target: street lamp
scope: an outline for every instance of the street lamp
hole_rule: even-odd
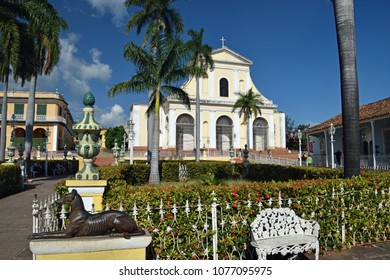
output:
[[[134,124],[132,120],[133,119],[130,119],[127,124],[129,132],[128,141],[129,141],[130,159],[130,164],[133,164],[133,148],[135,136],[134,128]]]
[[[208,155],[208,159],[210,156],[210,152],[209,154],[210,150],[210,138],[207,138],[207,142],[208,152],[207,151]]]
[[[334,128],[333,123],[331,123],[329,130],[331,146],[331,157],[332,169],[335,168],[334,161],[334,144],[333,146],[334,139],[333,137],[335,133],[335,126]]]
[[[50,135],[50,132],[49,127],[47,127],[45,132],[46,142],[46,149],[45,153],[46,151],[45,162],[45,175],[47,178],[48,174],[48,139]]]
[[[302,166],[302,161],[301,148],[302,142],[301,144],[302,136],[302,131],[301,133],[300,129],[298,129],[297,136],[298,136],[299,144],[299,165]]]
[[[11,135],[11,141],[14,142],[15,138],[15,132],[16,122],[16,118],[15,114],[12,114],[11,117],[12,120],[11,121],[12,132]]]
[[[234,153],[236,156],[236,138],[237,136],[235,132],[233,135],[233,140],[234,138],[233,143]]]

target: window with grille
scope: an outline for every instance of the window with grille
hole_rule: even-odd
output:
[[[179,116],[176,122],[176,149],[179,151],[191,151],[195,148],[195,144],[194,129],[194,121],[193,117],[187,114],[182,114],[184,115]]]
[[[24,104],[15,104],[14,107],[14,114],[16,114],[23,115],[24,113]]]
[[[386,130],[383,132],[384,146],[384,151],[386,155],[390,155],[390,130]]]
[[[37,107],[37,115],[46,115],[47,111],[47,105],[45,104],[38,104]]]
[[[221,151],[221,152],[226,151],[228,151],[233,144],[232,140],[233,132],[233,123],[232,121],[229,117],[223,116],[217,120],[216,127],[217,145],[217,149]]]
[[[253,123],[253,145],[255,150],[258,151],[265,151],[268,147],[268,124],[266,120],[261,118],[257,118]]]
[[[219,83],[220,85],[220,96],[223,97],[228,97],[229,95],[229,84],[227,79],[225,78],[221,78]]]

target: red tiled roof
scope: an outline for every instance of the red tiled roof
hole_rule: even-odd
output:
[[[390,97],[385,99],[372,103],[360,106],[359,109],[359,116],[360,122],[368,120],[382,117],[386,116],[390,116]],[[336,127],[342,126],[342,114],[340,114],[322,123],[317,125],[310,128],[309,133],[313,133],[317,132],[322,131],[329,128],[331,123]]]

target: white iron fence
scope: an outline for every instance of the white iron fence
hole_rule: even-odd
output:
[[[390,231],[389,226],[375,227],[379,220],[390,216],[390,188],[379,192],[375,189],[367,191],[346,191],[342,188],[336,191],[333,189],[331,193],[325,191],[322,195],[307,197],[286,197],[280,193],[275,197],[256,197],[249,195],[244,198],[238,198],[236,193],[232,192],[232,201],[221,202],[214,191],[210,192],[208,198],[199,198],[195,201],[186,200],[185,204],[179,205],[169,200],[164,200],[144,202],[140,201],[127,202],[130,208],[124,210],[121,202],[119,209],[132,215],[139,225],[147,229],[152,236],[153,259],[256,259],[248,244],[250,236],[250,224],[261,210],[268,207],[289,207],[296,211],[297,215],[303,218],[316,220],[320,225],[320,246],[332,247],[335,241],[352,245],[367,239],[372,240],[387,240]],[[54,195],[39,202],[36,197],[33,202],[33,233],[65,229],[67,212],[65,207],[59,208],[53,203],[59,196]],[[111,206],[106,205],[106,211]],[[357,218],[351,219],[352,215]]]

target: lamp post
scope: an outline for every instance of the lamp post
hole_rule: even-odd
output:
[[[210,140],[208,137],[207,141],[208,153],[207,151],[208,155],[208,159],[210,156],[210,152],[209,154],[210,150]]]
[[[12,132],[11,133],[11,141],[14,142],[15,138],[15,132],[16,122],[16,118],[15,114],[12,114],[11,117],[12,120],[11,121]]]
[[[234,159],[234,149],[232,144],[229,150],[230,162],[233,163],[234,162],[233,157]]]
[[[129,132],[129,136],[128,136],[130,155],[129,154],[130,160],[130,164],[133,164],[133,148],[135,136],[134,128],[134,124],[132,120],[133,119],[130,119],[127,124]]]
[[[298,136],[299,144],[299,165],[302,166],[302,161],[301,148],[302,142],[301,144],[302,136],[302,131],[301,133],[300,129],[298,129],[297,136]]]
[[[236,155],[236,138],[237,136],[235,132],[233,135],[233,140],[234,138],[233,143],[234,155]]]
[[[45,175],[47,178],[48,174],[48,139],[50,135],[50,132],[49,127],[47,127],[45,133],[46,141],[45,146],[46,144],[46,149],[45,153],[46,151],[45,160]]]
[[[331,123],[329,130],[331,146],[331,159],[332,169],[335,168],[334,159],[334,147],[333,142],[334,142],[335,126],[334,128],[333,123]]]

